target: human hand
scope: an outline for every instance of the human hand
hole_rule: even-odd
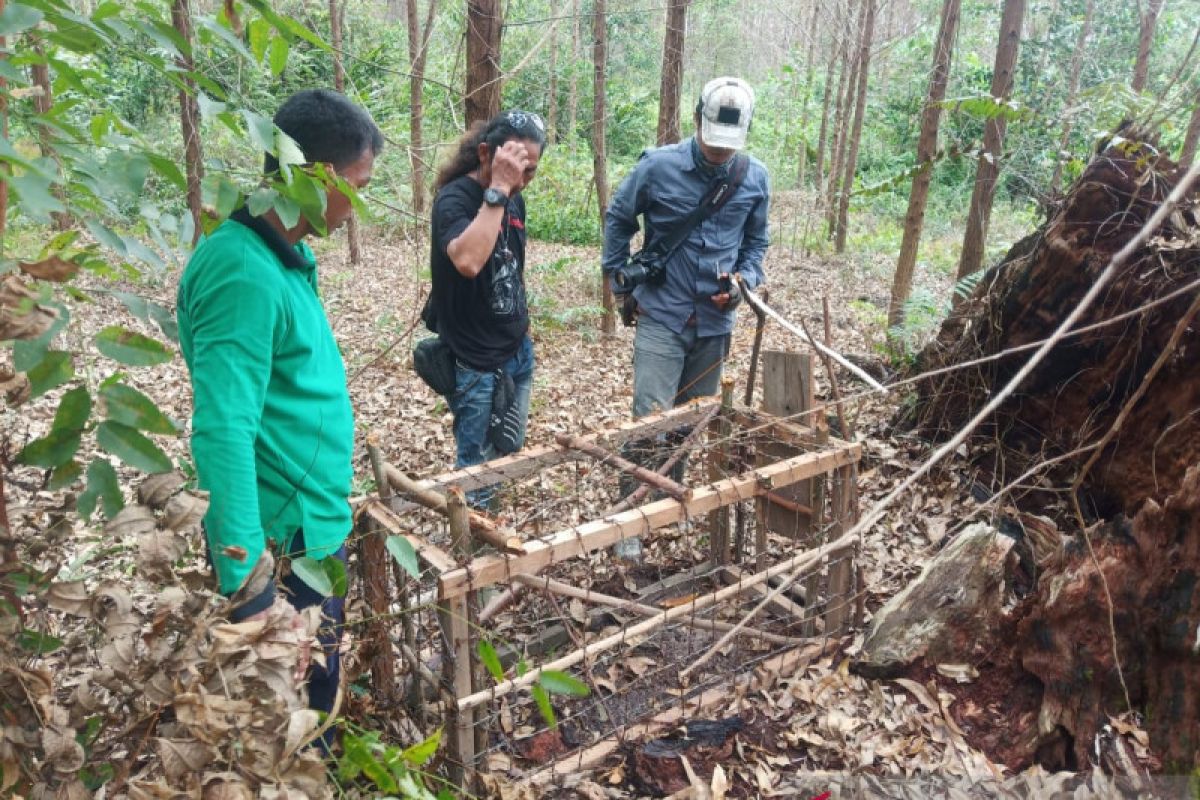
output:
[[[516,187],[521,186],[524,179],[524,174],[528,164],[528,155],[525,146],[517,140],[510,140],[495,151],[491,166],[491,179],[490,186],[501,191],[507,195],[511,195]]]
[[[721,291],[711,297],[712,302],[722,311],[731,310],[739,305],[743,299],[740,286],[740,278],[732,276],[728,273],[721,273],[718,277],[718,281]]]

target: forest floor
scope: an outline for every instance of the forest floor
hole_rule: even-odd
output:
[[[843,783],[849,774],[916,780],[914,776],[935,774],[952,786],[996,784],[1011,774],[968,743],[972,732],[961,725],[963,704],[981,724],[1008,725],[1001,698],[989,697],[985,687],[962,686],[934,673],[923,680],[873,681],[849,673],[846,662],[859,645],[856,639],[827,656],[773,682],[753,697],[762,726],[722,766],[729,796],[816,796]],[[333,328],[345,355],[358,428],[355,492],[363,495],[373,488],[363,445],[368,435],[377,437],[386,459],[411,475],[431,475],[451,468],[454,458],[450,413],[411,371],[411,346],[428,283],[426,239],[397,235],[385,240],[366,234],[361,265],[349,265],[343,235],[319,244],[322,289]],[[555,434],[598,431],[627,420],[630,414],[632,330],[620,329],[611,340],[598,335],[598,249],[530,242],[527,271],[537,363],[527,446],[553,444]],[[833,348],[884,370],[882,316],[890,291],[891,259],[862,256],[814,257],[779,244],[770,250],[765,265],[772,306],[789,320],[822,330],[822,298],[829,299]],[[975,512],[971,480],[961,462],[934,474],[864,536],[861,558],[868,616],[919,572],[926,561]],[[925,456],[926,444],[888,429],[902,396],[864,397],[851,401],[849,414],[864,449],[858,485],[863,507],[883,496]],[[127,378],[158,402],[166,413],[185,422],[190,416],[190,387],[181,357],[161,366],[137,370]],[[622,760],[616,758],[600,770],[573,778],[575,792],[581,797],[634,797]],[[76,329],[86,336],[115,320],[154,333],[99,292],[97,302],[75,310]],[[753,334],[753,314],[741,310],[727,370],[744,387]],[[24,410],[16,440],[43,434],[57,402],[53,395]],[[9,497],[15,522],[46,500],[20,488],[37,482],[35,471],[19,471],[15,497]],[[783,193],[773,208],[773,227],[780,231],[805,215],[801,200]],[[950,276],[919,267],[916,286],[945,301],[953,285]],[[803,345],[778,325],[767,324],[765,348],[801,350]],[[174,307],[175,277],[135,289]],[[1051,778],[1034,772],[1018,779],[1033,794],[1042,794]],[[890,796],[949,794],[914,782]],[[172,458],[186,459],[188,441],[182,436],[165,444]],[[845,372],[838,377],[844,393],[851,396],[863,389]],[[829,399],[829,383],[822,369],[817,376],[817,400]],[[105,562],[118,572],[128,568],[119,560]]]

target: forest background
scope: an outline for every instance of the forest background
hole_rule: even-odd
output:
[[[468,120],[506,106],[538,111],[549,121],[552,144],[527,195],[530,236],[543,241],[596,247],[604,199],[647,146],[691,133],[691,110],[700,87],[711,77],[730,73],[747,79],[759,93],[749,150],[767,163],[786,221],[771,230],[778,246],[892,267],[906,237],[919,242],[914,267],[964,286],[1031,229],[1100,144],[1116,141],[1129,120],[1151,130],[1160,149],[1188,161],[1200,133],[1197,0],[1118,2],[1075,0],[794,2],[711,0],[662,4],[637,0],[485,1],[175,2],[0,1],[3,188],[0,192],[0,388],[8,398],[0,440],[0,549],[5,631],[26,658],[64,646],[22,610],[38,606],[71,550],[33,553],[4,513],[4,480],[19,474],[22,494],[79,490],[72,514],[113,520],[126,502],[131,471],[160,472],[175,465],[155,440],[179,429],[123,372],[96,367],[95,352],[133,370],[171,360],[172,312],[160,300],[176,279],[198,234],[245,201],[254,211],[274,206],[285,219],[320,219],[326,175],[292,168],[286,181],[260,186],[261,151],[275,151],[285,164],[300,161],[268,122],[274,109],[297,88],[338,85],[370,111],[388,137],[356,229],[319,243],[323,252],[368,235],[423,254],[431,175]],[[904,360],[950,309],[946,294],[899,286],[891,304],[857,300],[863,320],[892,329],[884,356]],[[596,304],[553,309],[553,298],[533,298],[540,324],[569,324],[589,333],[601,326],[598,264],[576,258],[559,266],[596,287]],[[926,158],[917,156],[936,46],[951,10],[954,16],[936,145]],[[147,324],[138,331],[117,323],[89,336],[71,330],[72,310],[109,294]],[[1000,168],[990,226],[965,234],[980,164]],[[1011,83],[997,91],[995,60],[1003,16],[1017,8],[1020,24]],[[931,179],[922,229],[908,212],[912,180]],[[491,54],[492,78],[473,72],[480,40]],[[397,318],[407,324],[421,298],[396,297]],[[1002,144],[986,143],[1001,121],[1007,125]],[[15,419],[39,418],[32,438]]]

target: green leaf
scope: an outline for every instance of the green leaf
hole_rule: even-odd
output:
[[[75,373],[72,358],[70,353],[59,351],[49,351],[37,366],[27,371],[27,376],[30,382],[31,390],[31,397],[37,397],[73,378]]]
[[[171,359],[172,353],[159,342],[120,326],[108,326],[98,333],[95,339],[96,345],[102,354],[123,364],[130,366],[151,366],[167,362]]]
[[[179,429],[157,406],[154,402],[137,390],[125,384],[115,384],[101,390],[101,397],[104,403],[107,418],[127,426],[152,433],[168,435],[178,434]]]
[[[399,790],[396,781],[381,761],[374,755],[365,737],[345,736],[343,740],[343,748],[344,752],[342,760],[351,764],[372,780],[380,791],[386,793],[395,793]]]
[[[263,152],[275,154],[276,150],[275,143],[275,125],[269,118],[244,108],[241,113],[244,119],[251,142],[255,148]]]
[[[330,556],[318,561],[329,581],[331,588],[330,596],[345,597],[348,588],[346,568],[344,562],[339,558]]]
[[[442,734],[442,729],[438,728],[429,736],[425,740],[402,751],[401,756],[405,762],[414,767],[421,767],[428,763],[436,753]]]
[[[334,595],[334,587],[330,578],[319,560],[306,556],[298,558],[291,559],[290,563],[292,572],[311,588],[323,596],[329,597]]]
[[[45,468],[55,468],[68,463],[79,449],[81,437],[80,430],[53,430],[46,436],[35,440],[26,445],[17,455],[17,460],[22,463]]]
[[[286,39],[281,36],[276,36],[270,41],[269,56],[269,65],[272,77],[277,77],[281,75],[286,68],[289,52],[289,45]]]
[[[42,20],[44,15],[41,11],[22,4],[14,3],[9,3],[0,14],[0,36],[9,36],[34,27]]]
[[[120,291],[113,291],[112,295],[118,299],[134,316],[144,321],[153,321],[171,341],[178,343],[178,326],[174,315],[171,310],[166,307],[137,295]]]
[[[45,333],[35,339],[15,341],[12,346],[13,360],[13,367],[16,371],[27,372],[38,366],[43,360],[54,337],[63,329],[70,319],[69,307],[53,301],[47,304],[57,309],[59,314]]]
[[[103,458],[96,458],[90,463],[87,473],[87,486],[77,500],[76,509],[84,519],[89,521],[98,500],[102,501],[103,512],[106,519],[111,519],[124,507],[124,500],[117,475],[110,462]]]
[[[326,208],[326,191],[319,181],[303,170],[293,170],[293,182],[290,188],[290,195],[298,204],[302,213],[319,236],[324,236],[328,233],[324,215]]]
[[[298,224],[300,216],[300,206],[290,197],[280,194],[276,199],[274,205],[274,209],[279,216],[281,221],[285,228],[291,229]]]
[[[226,111],[227,107],[226,103],[212,99],[206,93],[198,92],[196,97],[201,116],[204,121],[209,121],[214,117]]]
[[[173,160],[160,155],[147,153],[147,157],[154,170],[176,188],[182,191],[186,191],[186,177]]]
[[[167,472],[173,467],[171,461],[154,443],[134,428],[107,419],[97,427],[97,442],[102,449],[115,456],[134,468],[150,473]]]
[[[254,57],[256,63],[261,63],[266,52],[271,30],[270,25],[266,20],[260,17],[252,20],[247,26],[247,36],[250,50]]]
[[[417,555],[411,543],[404,536],[392,535],[386,541],[386,547],[389,552],[405,572],[415,579],[420,578],[420,569]]]
[[[98,791],[103,785],[115,778],[116,771],[112,763],[105,762],[94,766],[85,766],[79,773],[79,778],[87,790],[94,792]]]
[[[290,135],[276,128],[275,142],[277,158],[281,166],[303,165],[307,162],[306,157],[299,145]]]
[[[557,728],[557,720],[546,690],[540,684],[535,684],[530,687],[533,698],[542,717],[552,730]]]
[[[539,684],[551,693],[562,694],[579,697],[585,697],[589,695],[590,691],[587,685],[565,672],[554,670],[544,670],[539,677]]]
[[[123,257],[127,255],[127,249],[124,240],[114,231],[101,223],[94,220],[86,220],[85,225],[97,240]]]
[[[267,187],[259,187],[250,194],[247,199],[247,207],[251,215],[257,217],[262,215],[271,209],[278,195],[275,190]]]
[[[504,681],[504,670],[496,652],[492,644],[488,641],[484,639],[480,639],[477,646],[478,656],[491,676],[498,682]]]
[[[51,212],[64,211],[65,207],[59,198],[52,193],[52,179],[37,172],[27,171],[21,174],[10,174],[5,178],[14,192],[21,211],[36,222],[49,223]]]
[[[23,627],[17,638],[17,642],[22,649],[37,654],[47,654],[57,650],[63,646],[62,640],[48,634]]]
[[[47,483],[47,489],[50,491],[56,491],[72,485],[78,480],[82,473],[82,466],[76,461],[72,460],[55,468],[52,473]]]
[[[91,412],[92,403],[90,393],[86,386],[79,386],[65,393],[60,402],[52,426],[53,430],[81,431],[85,425]]]

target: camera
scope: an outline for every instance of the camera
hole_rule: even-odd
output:
[[[615,270],[613,274],[613,279],[616,285],[622,293],[627,293],[643,283],[653,286],[660,286],[665,282],[666,268],[654,255],[642,251],[633,255],[625,265]]]

